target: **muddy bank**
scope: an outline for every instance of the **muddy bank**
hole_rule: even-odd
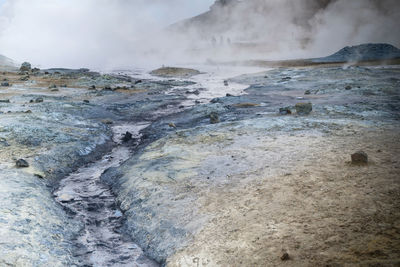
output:
[[[243,96],[228,96],[214,99],[208,104],[198,106],[156,121],[142,132],[148,138],[136,154],[119,168],[111,168],[101,178],[111,185],[126,219],[124,230],[153,258],[170,266],[197,266],[204,263],[213,266],[259,266],[278,265],[303,266],[357,264],[372,264],[395,265],[399,263],[399,215],[398,209],[400,186],[396,178],[399,174],[399,163],[396,159],[399,149],[399,91],[398,68],[356,67],[352,68],[335,68],[277,69],[253,75],[244,75],[231,80],[251,84]],[[370,163],[365,166],[354,166],[349,163],[351,153],[364,149],[370,156]],[[301,116],[296,103],[312,103],[312,112]]]

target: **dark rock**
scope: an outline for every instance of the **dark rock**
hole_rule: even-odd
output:
[[[53,92],[58,92],[60,90],[58,88],[54,88],[50,90]]]
[[[310,95],[311,93],[311,91],[310,90],[306,90],[304,94],[306,95]]]
[[[31,69],[31,64],[29,62],[26,62],[22,63],[22,64],[20,68],[20,71],[30,71]]]
[[[286,77],[282,78],[282,81],[288,81],[292,79],[291,77]]]
[[[28,75],[24,76],[18,79],[21,81],[28,81],[30,77],[31,76]]]
[[[96,86],[94,85],[92,85],[87,89],[91,90],[95,90],[96,88]]]
[[[214,112],[209,115],[210,119],[210,123],[213,124],[215,124],[220,122],[219,115],[216,113]]]
[[[210,103],[222,103],[222,100],[219,98],[215,98],[211,99]]]
[[[132,140],[133,135],[131,135],[133,134],[127,131],[124,135],[122,139],[123,142],[127,142],[131,140]]]
[[[181,105],[180,104],[179,109],[182,109],[186,107],[182,105]]]
[[[40,69],[35,67],[34,69],[33,67],[32,71],[31,69],[32,73],[39,73],[40,71]]]
[[[1,86],[6,87],[7,87],[11,85],[7,82],[3,82],[2,81]]]
[[[235,95],[233,95],[229,93],[228,94],[227,92],[226,97],[233,97]]]
[[[108,125],[113,124],[113,121],[109,119],[104,119],[102,120],[101,121],[101,122]]]
[[[200,104],[201,102],[202,101],[196,100],[195,99],[195,104]]]
[[[85,103],[90,103],[90,101],[85,99],[85,100],[82,101]]]
[[[10,103],[10,100],[8,99],[2,99],[4,100],[0,100],[0,103]]]
[[[142,80],[137,80],[133,83],[136,84],[142,83]]]
[[[111,86],[105,86],[103,90],[110,91],[112,91],[113,90]]]
[[[283,253],[283,255],[279,258],[283,261],[286,261],[290,259],[290,257],[288,253],[287,252]]]
[[[279,114],[282,115],[288,115],[292,114],[291,109],[288,107],[283,107],[285,108],[280,108],[279,110]]]
[[[352,164],[367,164],[368,162],[368,156],[365,152],[361,151],[359,151],[351,155]]]
[[[351,90],[353,88],[349,85],[344,88],[347,90]]]
[[[64,84],[59,87],[61,87],[66,88],[67,86],[67,84]]]
[[[29,164],[26,160],[22,159],[18,159],[16,162],[16,166],[19,168],[25,168],[29,167]]]
[[[297,103],[295,106],[297,114],[302,115],[307,115],[311,113],[312,109],[312,104],[310,103]]]
[[[49,85],[49,89],[53,89],[57,88],[57,85],[54,84],[50,86]]]
[[[40,97],[35,99],[35,103],[42,103],[44,101],[43,98]]]
[[[194,91],[186,91],[186,94],[190,94],[199,95],[200,93],[201,92],[197,89]]]
[[[227,80],[224,80],[224,86],[229,86],[229,84]]]

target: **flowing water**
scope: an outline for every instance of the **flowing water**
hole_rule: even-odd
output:
[[[125,146],[121,141],[121,135],[127,131],[133,134],[134,140],[140,140],[140,136],[139,131],[147,126],[146,124],[137,124],[133,125],[122,125],[114,127],[114,140],[118,145],[113,151],[106,155],[100,160],[81,168],[61,181],[59,188],[54,194],[57,201],[69,211],[76,219],[83,222],[84,227],[77,237],[75,256],[79,259],[82,266],[158,266],[158,264],[145,256],[142,250],[127,237],[120,232],[123,214],[118,208],[115,203],[115,197],[108,186],[104,184],[100,181],[100,176],[107,168],[120,166],[131,154],[132,147]]]

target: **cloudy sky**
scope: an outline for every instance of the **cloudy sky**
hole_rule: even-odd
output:
[[[199,14],[209,9],[214,0],[96,0],[0,0],[0,53],[20,62],[27,60],[45,67],[52,66],[78,67],[84,65],[91,67],[98,65],[107,65],[117,58],[133,51],[132,43],[148,33],[153,32],[179,20]]]

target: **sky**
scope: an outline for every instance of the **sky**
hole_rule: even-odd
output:
[[[122,64],[127,64],[127,57],[136,51],[133,44],[150,33],[154,33],[168,25],[204,12],[213,4],[214,0],[92,0],[0,0],[0,53],[19,62],[28,61],[41,66],[85,67],[106,66]],[[146,45],[142,41],[141,46]]]

